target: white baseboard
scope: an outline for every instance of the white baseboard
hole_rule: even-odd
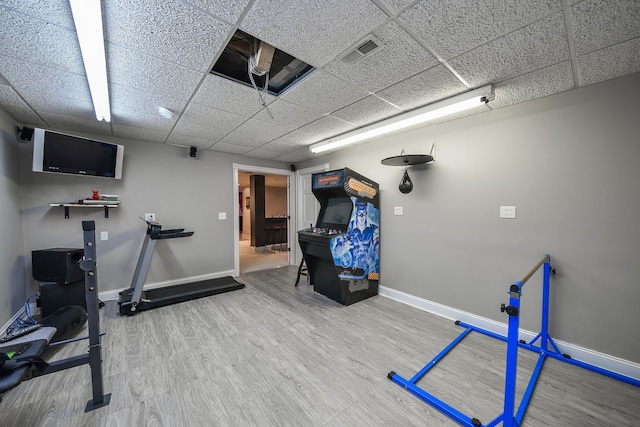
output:
[[[229,270],[220,272],[188,277],[186,278],[177,279],[149,284],[144,284],[144,289],[150,289],[195,282],[227,276],[234,276],[234,270]],[[103,301],[117,301],[119,298],[119,293],[127,288],[121,288],[121,289],[99,292],[99,299]]]
[[[460,321],[489,331],[503,336],[507,336],[509,325],[485,318],[460,310],[383,286],[379,286],[379,295],[383,296],[448,319]],[[640,364],[565,342],[553,339],[562,354],[569,354],[572,359],[582,362],[635,379],[640,381]],[[529,342],[539,334],[520,329],[520,338]]]

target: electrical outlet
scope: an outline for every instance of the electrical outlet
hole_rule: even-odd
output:
[[[401,206],[395,206],[394,209],[394,215],[399,216],[403,215],[403,207]]]
[[[101,234],[101,240],[108,240],[108,231],[102,231]]]
[[[500,206],[500,218],[513,219],[517,218],[516,217],[516,206]]]
[[[155,213],[145,213],[145,221],[150,222],[155,221]]]
[[[226,220],[226,212],[219,212],[218,215],[218,219],[221,220]]]

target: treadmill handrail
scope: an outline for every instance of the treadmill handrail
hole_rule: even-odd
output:
[[[166,232],[162,232],[157,235],[151,235],[150,237],[155,240],[162,239],[179,238],[184,237],[188,237],[194,234],[194,232],[193,231],[185,232],[176,232],[172,230],[167,230]]]
[[[189,237],[195,233],[192,231],[185,232],[183,228],[163,230],[161,229],[162,227],[159,223],[155,222],[148,222],[148,228],[147,233],[151,239],[156,240],[163,239],[176,238]]]

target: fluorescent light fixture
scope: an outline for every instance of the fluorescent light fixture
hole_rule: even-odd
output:
[[[359,142],[435,119],[479,106],[484,104],[493,98],[493,87],[490,85],[437,102],[381,121],[327,140],[310,145],[310,151],[315,154],[343,147],[347,145]]]
[[[107,78],[101,6],[100,0],[69,0],[80,46],[87,77],[97,119],[101,121],[111,122],[109,96]]]

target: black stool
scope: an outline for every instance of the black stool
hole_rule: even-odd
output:
[[[297,274],[297,278],[295,284],[297,287],[301,276],[307,276],[307,281],[310,285],[309,281],[309,277],[307,268],[305,262],[304,257],[303,257],[299,266]]]

